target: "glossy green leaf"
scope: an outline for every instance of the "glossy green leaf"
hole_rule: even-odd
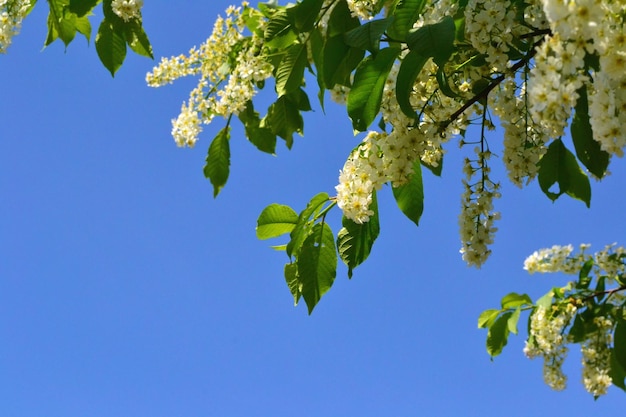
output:
[[[302,134],[304,124],[303,119],[296,105],[292,102],[288,96],[281,96],[278,100],[269,107],[267,115],[261,122],[261,127],[265,127],[271,129],[272,133],[279,136],[284,139],[289,150],[293,144],[293,133],[297,133]]]
[[[554,294],[554,290],[551,290],[537,300],[535,304],[538,307],[550,308],[553,302]]]
[[[576,288],[581,289],[587,289],[590,284],[592,279],[589,275],[593,267],[594,263],[594,259],[588,259],[583,265],[579,273],[579,279]]]
[[[281,9],[272,15],[267,24],[264,35],[264,40],[266,44],[272,41],[277,38],[287,35],[290,30],[291,32],[291,22],[285,9]]]
[[[382,99],[383,90],[390,71],[396,58],[400,54],[400,49],[394,48],[385,48],[376,55],[367,57],[357,68],[353,85],[348,95],[347,102],[348,113],[352,121],[354,129],[360,131],[365,131],[374,120],[379,112]]]
[[[330,89],[337,84],[344,85],[350,85],[351,72],[360,64],[363,59],[365,52],[361,49],[348,46],[341,35],[338,35],[327,39],[324,45],[323,58],[323,78],[325,87]]]
[[[300,253],[296,261],[299,279],[302,286],[302,296],[307,304],[309,315],[313,310],[323,295],[329,290],[333,283],[336,275],[337,261],[337,254],[335,246],[333,233],[327,223],[318,223],[314,225],[310,234],[303,243]]]
[[[221,130],[213,140],[209,148],[205,166],[204,167],[204,174],[211,182],[214,188],[214,198],[218,195],[220,191],[226,183],[229,175],[230,163],[230,149],[229,145],[230,135],[230,126],[227,126]]]
[[[424,204],[424,194],[422,176],[421,165],[419,161],[414,163],[413,169],[413,173],[408,183],[393,188],[393,194],[397,204],[401,211],[412,221],[417,225],[419,225],[419,221],[423,212]]]
[[[417,29],[409,31],[407,38],[407,44],[411,51],[415,51],[423,56],[432,57],[435,63],[440,67],[444,65],[454,51],[455,29],[454,21],[452,17],[446,16],[438,23],[427,25]]]
[[[436,74],[436,79],[438,83],[439,89],[443,94],[449,97],[453,98],[457,98],[460,96],[455,92],[454,92],[450,86],[445,72],[443,67],[439,67]]]
[[[280,236],[284,234],[289,233],[293,230],[298,220],[298,215],[291,207],[274,203],[266,207],[261,213],[257,221],[256,234],[258,238],[263,240]]]
[[[507,325],[509,332],[514,333],[512,334],[517,334],[517,325],[520,317],[521,311],[521,307],[517,307],[507,321]]]
[[[337,235],[337,246],[340,257],[348,267],[348,275],[350,279],[353,273],[353,269],[365,261],[369,255],[374,242],[379,235],[380,229],[376,194],[374,190],[372,202],[368,208],[374,212],[367,223],[358,224],[344,216],[342,219],[342,228]]]
[[[410,51],[402,60],[398,73],[396,81],[396,98],[400,108],[407,117],[413,118],[417,118],[417,113],[410,103],[410,99],[416,79],[429,58],[429,57],[422,54],[416,51]]]
[[[317,19],[322,6],[325,0],[303,0],[303,1],[294,6],[287,9],[288,17],[298,32],[308,32],[312,30]]]
[[[381,38],[385,31],[393,21],[393,17],[389,17],[383,19],[373,20],[355,28],[345,34],[344,37],[345,43],[349,46],[369,51],[375,54],[380,48],[380,44]]]
[[[152,47],[140,21],[136,19],[134,19],[128,22],[124,22],[123,27],[125,39],[129,47],[137,54],[154,59],[153,54]]]
[[[307,238],[311,230],[311,224],[310,219],[316,215],[322,208],[325,203],[330,199],[327,193],[322,192],[314,196],[309,202],[304,210],[299,214],[297,223],[290,234],[290,242],[288,243],[286,251],[288,256],[296,255],[297,256],[305,239]]]
[[[279,97],[297,90],[304,83],[304,71],[308,62],[306,46],[298,43],[290,46],[280,63],[276,71],[276,90]]]
[[[426,3],[426,0],[400,0],[394,10],[394,15],[395,19],[389,30],[389,34],[392,39],[400,41],[404,41],[409,31],[420,16]]]
[[[324,42],[324,38],[319,29],[315,29],[310,34],[310,43],[311,53],[315,67],[315,73],[317,82],[319,89],[318,98],[323,111],[324,109],[324,94],[325,88],[323,66]]]
[[[513,312],[507,312],[498,317],[498,318],[489,329],[487,339],[487,351],[492,358],[500,354],[507,343],[509,332],[508,322],[510,317],[513,315]]]
[[[126,56],[126,41],[123,35],[123,33],[117,25],[105,18],[101,23],[96,37],[95,44],[98,55],[102,63],[110,72],[113,77],[116,71],[120,68]]]
[[[495,321],[501,312],[501,310],[493,309],[484,310],[480,315],[478,319],[478,328],[489,328]]]
[[[591,189],[589,179],[585,173],[581,170],[574,155],[565,147],[560,139],[553,141],[539,163],[538,181],[542,190],[552,201],[556,200],[559,196],[565,193],[576,199],[583,201],[589,208],[591,197]],[[549,190],[554,184],[558,184],[559,191],[556,193]]]
[[[577,157],[582,163],[592,174],[598,178],[602,178],[605,174],[609,164],[610,159],[610,155],[601,149],[600,145],[593,137],[593,132],[589,120],[588,109],[587,88],[584,86],[578,90],[579,97],[575,109],[575,113],[570,127],[573,141]]]
[[[502,298],[501,303],[502,309],[510,309],[525,305],[532,305],[533,303],[531,298],[526,294],[520,294],[513,292],[508,294]]]
[[[297,305],[299,301],[302,294],[302,286],[298,277],[297,268],[296,263],[289,263],[285,265],[284,272],[285,279],[287,283],[289,289],[294,299],[294,305]]]

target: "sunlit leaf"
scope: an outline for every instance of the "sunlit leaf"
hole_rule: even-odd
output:
[[[407,117],[413,118],[417,118],[417,114],[411,104],[410,99],[416,79],[429,58],[416,51],[411,51],[402,59],[396,81],[396,98],[400,108]]]
[[[419,225],[419,221],[423,212],[424,206],[424,197],[422,177],[421,166],[420,162],[416,161],[413,166],[413,173],[410,178],[408,183],[393,188],[393,194],[397,204],[401,211],[412,221],[417,225]]]
[[[304,210],[299,215],[296,225],[290,234],[290,241],[287,247],[287,256],[297,255],[304,241],[311,231],[310,219],[321,210],[323,206],[329,199],[328,193],[321,192],[314,196],[309,202]]]
[[[432,57],[435,63],[441,67],[447,61],[454,51],[455,27],[454,21],[452,17],[447,16],[437,23],[423,26],[417,29],[410,31],[407,37],[407,43],[411,51],[415,51],[423,56]]]
[[[589,120],[588,109],[587,88],[584,86],[578,90],[579,97],[575,109],[575,113],[570,127],[573,141],[577,157],[590,172],[598,178],[602,178],[605,174],[609,164],[610,158],[609,154],[601,149],[600,145],[593,137],[593,132]]]
[[[368,208],[374,212],[370,217],[368,222],[358,224],[344,216],[342,219],[343,228],[337,233],[337,246],[340,257],[348,267],[348,276],[352,278],[353,269],[366,260],[369,255],[374,242],[379,235],[380,229],[376,194],[374,190],[372,202]]]
[[[113,77],[116,71],[120,68],[126,56],[126,41],[120,28],[115,25],[115,23],[105,18],[101,23],[95,41],[96,49],[99,57],[102,63],[110,72]]]
[[[277,204],[271,204],[262,211],[257,221],[256,234],[258,239],[267,239],[276,237],[291,232],[295,226],[298,220],[298,214],[289,206]]]
[[[396,58],[400,54],[400,49],[394,48],[385,48],[378,53],[375,57],[371,56],[367,57],[357,68],[353,85],[348,95],[347,104],[348,112],[355,130],[365,131],[374,120],[379,111],[382,100],[383,90],[391,68]]]
[[[487,351],[492,358],[500,354],[505,346],[506,346],[509,332],[508,321],[513,314],[513,312],[508,312],[501,315],[493,324],[489,329],[487,339]]]
[[[327,223],[317,223],[313,227],[311,232],[302,245],[300,253],[296,261],[299,279],[302,286],[302,296],[307,304],[309,315],[313,310],[323,295],[329,290],[333,283],[336,275],[337,261],[337,254],[335,246],[333,233]]]
[[[211,182],[214,188],[214,197],[217,196],[222,188],[226,183],[229,175],[230,163],[230,149],[229,145],[230,135],[230,126],[227,126],[221,130],[213,140],[209,148],[204,169],[204,174]]]
[[[550,199],[554,201],[561,195],[565,193],[576,199],[583,201],[589,208],[591,197],[591,189],[589,179],[585,173],[581,170],[574,155],[565,147],[560,139],[552,141],[539,163],[538,181],[542,190]],[[559,191],[555,192],[551,191],[551,186],[558,184]]]

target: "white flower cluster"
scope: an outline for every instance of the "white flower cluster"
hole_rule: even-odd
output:
[[[626,4],[622,1],[580,0],[541,0],[553,35],[539,49],[530,82],[531,112],[536,120],[540,120],[552,138],[560,137],[578,96],[577,90],[586,84],[589,96],[589,114],[594,136],[604,150],[622,157],[626,139],[626,134],[621,127],[626,121],[626,56],[626,35],[624,31]],[[598,58],[599,69],[592,64],[591,81],[585,73],[585,56]]]
[[[230,6],[226,11],[227,18],[218,17],[211,35],[199,48],[192,48],[187,57],[182,55],[163,60],[145,77],[149,86],[156,87],[171,83],[176,79],[189,75],[201,75],[197,87],[192,90],[188,103],[183,104],[179,117],[173,121],[172,135],[179,146],[194,146],[202,129],[200,124],[209,124],[215,116],[228,117],[232,114],[236,115],[244,109],[246,104],[257,92],[255,85],[271,76],[273,67],[260,53],[263,43],[263,39],[255,35],[248,37],[243,36],[244,24],[241,7]],[[248,6],[244,1],[243,6]]]
[[[556,390],[563,390],[566,386],[567,379],[562,370],[562,366],[568,351],[564,331],[575,314],[577,309],[574,305],[568,303],[560,308],[554,306],[551,308],[537,307],[530,317],[530,334],[524,348],[524,352],[527,357],[531,359],[541,356],[544,360],[543,372],[545,381],[547,385]]]
[[[126,22],[137,19],[141,21],[141,9],[143,6],[143,0],[113,0],[111,4],[111,8],[116,15]]]
[[[594,396],[598,396],[606,394],[609,387],[612,383],[612,379],[609,375],[610,371],[610,362],[611,354],[610,347],[613,341],[612,332],[614,328],[614,324],[612,320],[606,317],[594,317],[593,321],[597,328],[581,346],[583,371],[582,372],[583,383],[586,390]]]
[[[376,10],[379,0],[347,0],[347,4],[353,16],[357,17],[363,20],[371,20],[376,14]]]
[[[491,156],[491,151],[482,151],[478,147],[475,151],[477,155],[477,160],[466,159],[464,163],[464,172],[466,176],[463,182],[465,190],[462,195],[462,210],[459,216],[460,235],[462,244],[461,252],[463,259],[468,265],[480,267],[492,252],[488,246],[493,243],[497,229],[494,225],[494,221],[500,219],[500,214],[493,209],[493,198],[500,198],[499,183],[494,182],[489,178],[490,169],[487,163]]]
[[[527,109],[527,97],[525,83],[519,90],[514,79],[506,79],[490,96],[490,106],[499,118],[504,129],[504,150],[502,158],[506,168],[508,176],[511,182],[519,187],[532,181],[538,173],[539,168],[538,163],[547,149],[544,142],[546,136],[540,127],[534,122]]]
[[[12,41],[12,38],[19,33],[22,21],[28,12],[31,5],[31,0],[0,0],[0,54],[5,54]]]

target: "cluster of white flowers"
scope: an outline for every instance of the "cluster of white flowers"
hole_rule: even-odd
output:
[[[492,153],[488,151],[482,151],[477,147],[475,151],[478,156],[476,160],[465,159],[464,166],[465,178],[463,182],[465,190],[462,195],[462,210],[459,216],[460,235],[462,244],[461,252],[463,259],[468,265],[480,267],[491,253],[489,245],[493,243],[496,230],[493,222],[500,218],[500,214],[494,211],[493,204],[493,198],[500,198],[499,183],[493,182],[489,176],[490,170],[488,163]]]
[[[562,366],[568,351],[564,334],[564,330],[569,324],[575,314],[577,309],[574,305],[568,303],[558,308],[555,306],[549,308],[538,306],[532,314],[530,320],[530,331],[529,338],[526,342],[524,349],[525,355],[531,359],[541,356],[544,360],[543,372],[545,381],[547,385],[556,390],[563,390],[566,385],[566,377],[562,371]]]
[[[506,167],[508,176],[512,183],[520,187],[532,181],[538,173],[539,168],[538,163],[547,149],[544,142],[546,136],[539,126],[534,122],[528,111],[525,84],[519,90],[514,79],[506,79],[490,96],[490,106],[499,118],[504,129],[504,150],[502,159]]]
[[[605,395],[612,382],[610,375],[610,363],[611,353],[610,348],[613,339],[612,334],[614,327],[613,321],[609,318],[600,316],[593,319],[594,324],[597,328],[581,346],[583,371],[582,372],[583,383],[587,391],[595,396]]]
[[[568,245],[564,246],[554,245],[554,246],[536,251],[524,260],[524,269],[531,274],[538,272],[540,273],[555,272],[562,272],[568,274],[576,274],[582,265],[586,260],[583,254],[575,257],[570,256],[573,250],[573,245]]]
[[[126,22],[137,19],[140,20],[141,18],[141,9],[143,6],[143,0],[113,0],[111,4],[111,8],[116,15]]]
[[[12,41],[12,38],[19,33],[22,21],[28,12],[28,11],[31,6],[31,0],[0,0],[0,54],[5,54]]]
[[[379,2],[379,0],[347,0],[347,4],[353,16],[357,17],[363,20],[370,20],[376,15],[377,11],[376,9]]]
[[[575,91],[585,84],[589,94],[589,114],[594,136],[604,150],[622,157],[626,139],[626,134],[621,127],[626,121],[626,50],[626,36],[624,29],[626,5],[623,1],[607,2],[599,0],[541,0],[553,35],[540,48],[536,58],[536,67],[533,71],[530,91],[533,117],[542,121],[553,139],[560,136],[579,95]],[[584,55],[598,57],[599,69],[592,66],[591,79],[585,75]]]
[[[189,75],[201,75],[197,87],[192,90],[188,103],[183,104],[179,117],[172,121],[173,125],[172,135],[179,146],[194,146],[201,131],[201,124],[209,124],[215,116],[228,117],[232,114],[236,115],[244,109],[247,103],[256,93],[255,85],[271,76],[273,67],[260,53],[264,40],[256,35],[247,38],[242,34],[244,27],[242,8],[231,6],[226,11],[226,18],[218,17],[211,35],[199,48],[192,48],[187,57],[182,55],[163,60],[145,77],[149,86],[158,87],[172,82],[176,79]],[[244,1],[243,6],[248,6]]]

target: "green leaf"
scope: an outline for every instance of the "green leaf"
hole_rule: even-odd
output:
[[[265,127],[271,129],[272,133],[279,136],[284,139],[289,150],[293,144],[293,133],[299,133],[301,136],[303,132],[303,119],[297,107],[288,96],[280,96],[278,100],[269,107],[267,115],[261,122],[261,127]]]
[[[583,265],[579,273],[579,279],[578,283],[576,287],[580,289],[587,289],[590,284],[592,279],[588,276],[593,267],[594,263],[593,259],[588,259]]]
[[[324,45],[323,58],[323,78],[326,88],[331,89],[337,84],[349,86],[352,72],[361,62],[365,53],[361,49],[348,46],[344,41],[342,35],[338,35],[327,39]]]
[[[397,204],[401,211],[412,221],[417,225],[419,225],[419,221],[423,212],[424,204],[424,197],[422,177],[421,166],[420,162],[416,161],[413,166],[413,173],[408,183],[393,188],[393,194]]]
[[[296,262],[297,266],[299,279],[302,286],[302,295],[307,305],[309,314],[311,314],[314,308],[325,293],[329,290],[333,283],[336,275],[337,259],[333,233],[327,223],[318,223],[313,226],[311,233],[304,241],[299,255]]]
[[[585,173],[581,170],[574,155],[565,147],[560,139],[556,139],[550,145],[546,153],[539,162],[539,167],[538,178],[541,189],[553,202],[561,195],[565,193],[576,199],[583,201],[588,207],[590,206],[591,190],[589,179]],[[559,193],[551,192],[549,188],[558,183],[559,189]]]
[[[326,35],[329,38],[333,37],[339,34],[343,34],[360,25],[359,19],[353,16],[347,4],[346,0],[339,0],[335,7],[333,9],[329,18]]]
[[[297,271],[297,267],[295,263],[289,263],[285,265],[284,272],[285,279],[291,293],[294,298],[294,305],[297,305],[302,294],[302,286],[298,277]]]
[[[44,47],[49,45],[58,38],[62,40],[66,47],[74,38],[77,30],[76,23],[78,18],[76,14],[72,13],[69,8],[69,0],[48,0],[49,10],[47,21],[48,31]]]
[[[619,349],[615,347],[611,349],[610,366],[609,376],[610,376],[612,380],[612,384],[626,391],[626,386],[625,382],[626,374],[626,369],[620,363],[617,358]],[[622,353],[626,348],[626,346],[622,345],[621,349]]]
[[[521,306],[516,308],[512,315],[511,315],[507,321],[507,325],[509,332],[514,333],[512,334],[517,334],[517,325],[520,317],[521,311]]]
[[[280,63],[276,71],[276,91],[279,97],[297,90],[304,83],[304,71],[308,62],[306,46],[298,43],[290,46]]]
[[[286,10],[282,8],[272,15],[267,24],[264,35],[264,40],[266,44],[271,43],[275,38],[283,37],[288,34],[291,30],[291,23]],[[297,38],[294,32],[293,37]],[[275,46],[270,44],[270,48]]]
[[[69,5],[69,10],[73,13],[80,17],[84,16],[91,12],[95,6],[101,2],[101,0],[70,0]]]
[[[297,256],[305,239],[307,238],[311,230],[310,218],[318,213],[326,202],[330,199],[327,193],[322,192],[314,196],[309,202],[304,210],[299,214],[297,223],[290,234],[290,241],[287,246],[286,252],[289,257],[293,255]]]
[[[266,207],[261,213],[257,221],[256,234],[258,239],[263,240],[280,236],[284,234],[289,233],[293,230],[298,220],[298,215],[291,207],[274,203]]]
[[[401,0],[396,7],[393,16],[394,14],[395,19],[389,30],[389,36],[395,40],[404,41],[408,33],[420,16],[426,3],[426,0]]]
[[[445,16],[439,23],[427,25],[417,29],[409,31],[407,38],[407,45],[411,51],[415,51],[424,56],[431,57],[438,66],[442,67],[450,57],[454,51],[455,27],[453,18],[449,16]]]
[[[380,229],[376,194],[374,190],[372,202],[368,208],[375,213],[370,217],[369,221],[362,224],[358,224],[344,216],[342,219],[343,228],[337,233],[337,246],[340,257],[348,267],[348,277],[352,278],[353,269],[365,261],[369,255],[374,242],[379,235]]]
[[[325,88],[323,66],[324,40],[322,35],[319,29],[315,29],[310,34],[310,46],[315,68],[316,77],[319,89],[318,98],[323,111],[324,109],[324,94]]]
[[[579,97],[575,109],[575,113],[571,125],[571,133],[577,157],[588,170],[598,178],[602,178],[605,174],[609,164],[610,156],[608,153],[602,150],[600,145],[593,137],[593,132],[589,121],[588,108],[587,90],[586,86],[582,86],[578,91]]]
[[[141,21],[134,19],[128,22],[124,22],[123,26],[125,39],[131,49],[137,54],[154,59],[153,54],[152,47],[148,38],[142,26]]]
[[[487,328],[491,327],[501,312],[501,310],[493,309],[484,310],[480,315],[478,319],[478,328]]]
[[[345,43],[350,46],[364,50],[368,50],[374,54],[378,52],[381,38],[387,28],[393,21],[393,17],[388,17],[383,19],[373,20],[355,28],[345,34],[344,37]]]
[[[260,126],[261,121],[259,117],[259,113],[255,111],[252,100],[251,100],[246,103],[244,110],[240,112],[238,116],[240,120],[244,125],[246,137],[254,145],[260,150],[267,153],[274,154],[276,145],[276,134],[273,133],[270,128]]]
[[[449,85],[448,81],[447,76],[443,68],[444,67],[439,67],[437,72],[436,77],[440,91],[445,95],[452,98],[457,98],[460,96],[455,92],[453,91]]]
[[[126,55],[126,42],[122,31],[112,22],[105,18],[101,23],[95,41],[96,49],[99,57],[102,63],[110,72],[113,77],[116,71],[121,67]]]
[[[513,292],[506,295],[502,298],[501,303],[502,309],[510,309],[525,305],[532,305],[532,299],[526,294],[520,294]]]
[[[300,33],[304,32],[308,32],[312,30],[317,19],[322,6],[325,0],[303,0],[303,1],[292,7],[287,8],[288,17],[289,17],[292,24]]]
[[[90,22],[87,17],[81,17],[76,19],[75,24],[76,30],[83,35],[84,35],[88,42],[90,41],[91,31],[91,26]]]
[[[509,332],[508,322],[510,317],[513,315],[513,312],[508,312],[501,315],[493,324],[489,329],[487,339],[487,351],[492,358],[500,354],[506,345]]]
[[[550,291],[538,299],[535,304],[538,307],[550,308],[552,306],[552,302],[554,295],[554,290],[550,290]]]
[[[617,323],[614,333],[614,352],[615,358],[617,362],[621,366],[623,370],[626,370],[626,320],[620,319]]]
[[[416,80],[423,67],[429,59],[429,57],[416,51],[410,51],[402,60],[398,73],[396,81],[396,98],[400,108],[406,116],[414,119],[418,117],[410,102],[410,97]]]
[[[221,189],[226,183],[229,175],[230,159],[230,150],[229,146],[230,134],[230,126],[227,126],[222,129],[213,140],[209,148],[205,166],[204,167],[204,174],[211,182],[214,188],[214,197],[217,197]]]
[[[378,53],[375,57],[371,56],[367,57],[357,68],[353,85],[348,95],[347,102],[348,113],[352,121],[354,129],[360,131],[365,131],[374,120],[379,111],[382,100],[383,90],[390,71],[396,58],[400,54],[400,49],[394,48],[385,48]]]

